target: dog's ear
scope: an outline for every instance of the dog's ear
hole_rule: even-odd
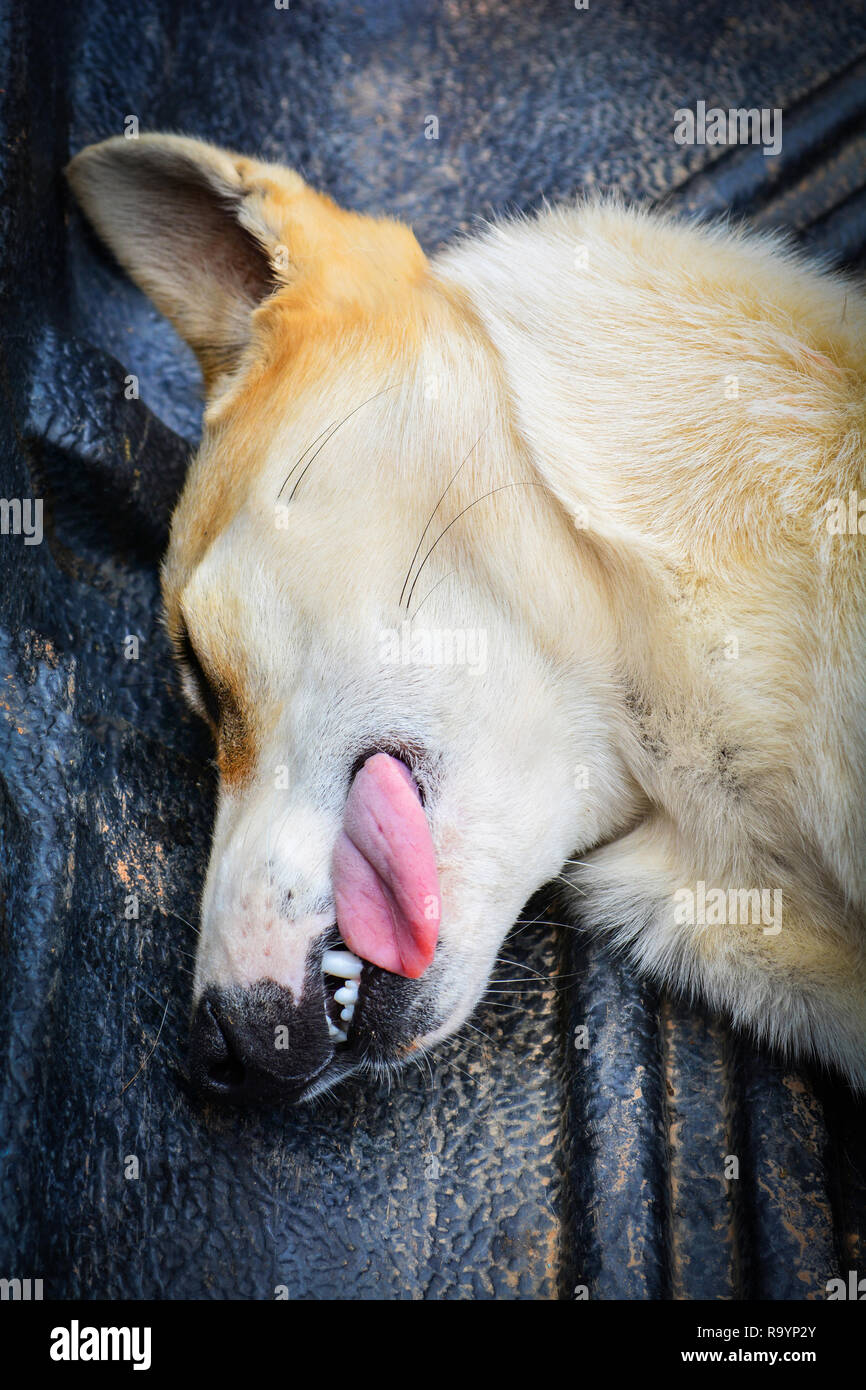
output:
[[[299,175],[283,167],[245,158],[194,139],[168,135],[144,135],[136,139],[116,137],[83,149],[66,168],[67,179],[89,220],[127,272],[165,314],[198,355],[207,386],[233,368],[250,338],[252,312],[264,299],[292,278],[291,254],[284,240],[298,200],[315,199],[322,214],[333,203],[308,189]]]

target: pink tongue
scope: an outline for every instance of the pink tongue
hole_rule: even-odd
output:
[[[342,827],[333,855],[333,882],[338,924],[343,941],[356,955],[387,970],[409,978],[419,978],[432,961],[438,936],[440,905],[438,879],[432,837],[413,779],[402,762],[382,752],[369,758],[352,781]]]

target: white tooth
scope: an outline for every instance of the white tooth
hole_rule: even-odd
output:
[[[336,1026],[328,1016],[327,1020],[329,1035],[332,1038],[344,1042],[347,1040],[347,1034]]]
[[[358,983],[354,980],[350,980],[342,987],[335,992],[334,996],[335,1002],[345,1005],[353,1005],[357,1002],[359,990]]]
[[[349,1005],[341,1011],[341,1020],[347,1023],[351,1021],[354,1015],[354,1009],[353,1005]]]
[[[363,962],[347,950],[328,950],[323,953],[322,968],[324,973],[334,975],[347,980],[360,977],[363,967]]]

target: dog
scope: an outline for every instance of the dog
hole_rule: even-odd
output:
[[[309,1101],[354,1071],[387,1072],[457,1031],[478,1003],[507,932],[534,891],[560,874],[571,884],[580,927],[602,935],[644,975],[724,1014],[777,1053],[839,1069],[858,1092],[866,1089],[866,607],[861,556],[866,490],[866,299],[856,282],[806,262],[780,235],[688,222],[603,197],[491,225],[428,259],[407,225],[342,209],[292,171],[178,135],[107,139],[78,153],[66,173],[97,234],[199,357],[206,395],[202,440],[174,515],[162,576],[166,619],[187,701],[212,727],[221,782],[195,971],[189,1074],[203,1098],[238,1103]]]

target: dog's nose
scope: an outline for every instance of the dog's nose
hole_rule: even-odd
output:
[[[291,1103],[325,1070],[333,1055],[333,1045],[329,1037],[323,997],[320,991],[306,991],[298,1003],[289,991],[271,981],[262,981],[248,988],[208,989],[199,1002],[193,1022],[189,1050],[189,1074],[193,1088],[204,1099],[239,1105],[280,1102]]]

